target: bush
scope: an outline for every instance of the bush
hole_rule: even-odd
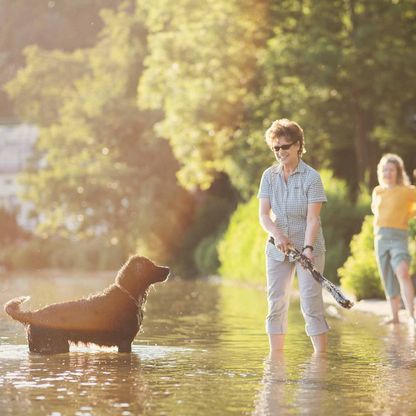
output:
[[[248,203],[240,204],[232,216],[228,227],[218,247],[220,263],[220,274],[226,278],[265,284],[265,256],[264,254],[267,235],[259,224],[258,217],[258,201],[255,196]]]
[[[350,198],[347,185],[345,181],[340,179],[334,178],[331,172],[327,170],[322,170],[321,175],[328,201],[323,207],[321,211],[321,218],[326,247],[326,253],[325,276],[335,283],[339,283],[339,278],[337,272],[338,268],[342,266],[350,254],[349,247],[350,242],[353,235],[359,232],[364,216],[370,213],[370,203],[371,195],[362,188],[359,199],[356,203]]]
[[[413,260],[411,265],[410,272],[414,277],[413,280],[414,280],[414,284],[416,284],[416,218],[414,218],[410,221],[409,226],[409,237],[410,241],[409,246],[409,250]]]
[[[218,183],[208,191],[200,194],[197,208],[190,220],[190,225],[186,231],[180,248],[175,254],[174,258],[169,260],[171,265],[175,268],[176,272],[186,278],[198,275],[214,274],[217,273],[219,264],[217,248],[217,243],[227,226],[231,214],[235,208],[236,204],[236,196],[233,194],[229,184]]]
[[[356,296],[357,300],[369,298],[377,298],[384,299],[385,297],[376,262],[374,250],[373,216],[368,214],[363,222],[361,232],[353,237],[350,245],[351,251],[351,255],[344,264],[338,271],[341,278],[342,286],[351,291]]]
[[[218,257],[218,252],[217,247],[218,243],[222,236],[222,233],[218,233],[217,235],[212,235],[205,238],[199,243],[194,253],[194,261],[198,271],[204,275],[211,275],[216,274],[220,265]]]

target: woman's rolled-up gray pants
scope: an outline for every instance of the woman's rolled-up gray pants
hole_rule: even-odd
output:
[[[327,332],[329,328],[324,316],[324,307],[322,295],[322,287],[312,276],[310,272],[302,268],[300,264],[296,262],[289,262],[287,259],[283,261],[278,261],[266,255],[267,284],[268,302],[268,314],[266,320],[266,332],[269,334],[283,334],[287,333],[288,312],[290,296],[290,290],[295,271],[297,273],[299,285],[301,310],[305,320],[305,329],[308,336],[314,336]],[[325,254],[315,256],[314,261],[315,268],[322,273],[325,261]]]

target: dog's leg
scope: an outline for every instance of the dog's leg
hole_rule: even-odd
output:
[[[122,352],[129,353],[132,351],[131,344],[132,341],[130,340],[123,340],[123,341],[118,343],[117,348],[118,346],[118,352],[120,353]]]
[[[63,331],[39,327],[32,325],[28,325],[27,330],[27,335],[29,347],[30,352],[45,354],[64,353],[69,351],[69,344],[68,339]]]

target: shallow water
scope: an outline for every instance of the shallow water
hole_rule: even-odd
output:
[[[283,355],[270,358],[264,328],[266,300],[262,290],[215,282],[173,280],[150,291],[142,331],[135,339],[132,354],[119,354],[114,350],[71,346],[71,353],[46,356],[28,353],[23,326],[0,312],[0,415],[278,415],[323,415],[344,414],[365,415],[372,414],[395,415],[416,414],[416,363],[414,330],[404,325],[391,329],[378,326],[378,317],[340,310],[340,316],[328,319],[332,329],[330,333],[330,352],[324,356],[314,356],[305,331],[297,300],[292,301],[287,348]],[[38,307],[49,303],[77,298],[102,288],[112,281],[112,276],[37,276],[2,279],[0,297],[2,303],[17,295],[32,295],[29,307]]]

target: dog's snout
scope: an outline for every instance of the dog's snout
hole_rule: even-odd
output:
[[[162,280],[163,281],[167,279],[170,273],[170,268],[168,267],[163,266],[159,266],[160,268],[160,272]]]

